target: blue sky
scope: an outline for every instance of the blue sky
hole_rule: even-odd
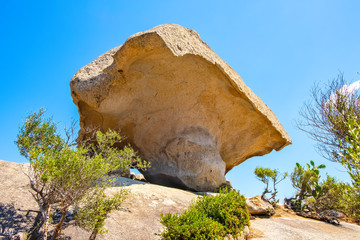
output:
[[[73,118],[78,119],[77,107],[72,103],[69,84],[71,78],[77,70],[108,50],[123,43],[130,35],[166,23],[175,23],[196,30],[204,41],[240,75],[248,86],[271,108],[293,140],[293,144],[278,152],[273,152],[265,156],[252,158],[230,171],[227,175],[235,187],[248,196],[260,194],[263,186],[254,176],[253,171],[256,166],[263,166],[291,172],[296,162],[304,163],[313,160],[318,164],[324,163],[328,166],[324,171],[345,181],[350,180],[341,165],[322,159],[314,149],[314,143],[304,133],[297,130],[294,123],[299,117],[298,112],[304,102],[310,99],[310,90],[315,82],[326,81],[337,76],[340,71],[344,73],[345,78],[351,82],[359,79],[360,34],[359,1],[284,1],[258,0],[246,1],[132,1],[109,0],[87,1],[3,1],[0,10],[0,50],[1,54],[0,63],[1,74],[0,105],[1,118],[0,123],[0,159],[17,162],[27,161],[20,156],[14,143],[18,129],[24,120],[26,113],[44,107],[56,122],[68,123]],[[280,184],[280,198],[292,195],[293,191],[289,179]]]

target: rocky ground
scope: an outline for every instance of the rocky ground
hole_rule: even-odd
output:
[[[106,221],[106,227],[110,231],[98,239],[132,239],[143,240],[159,238],[153,233],[158,233],[162,230],[162,226],[158,221],[160,217],[161,213],[172,212],[180,212],[187,208],[190,202],[199,196],[187,191],[150,184],[129,179],[119,178],[116,184],[119,186],[123,185],[132,192],[121,210],[112,212]],[[256,218],[251,220],[250,235],[250,239],[338,239],[347,240],[360,239],[360,226],[342,222],[340,226],[335,226],[322,222],[304,218],[297,216],[290,211],[280,208],[272,218]],[[2,173],[0,175],[0,237],[4,239],[10,231],[22,231],[27,230],[35,215],[33,211],[37,210],[37,206],[28,190],[29,190],[28,180],[25,174],[28,168],[28,164],[23,164],[0,161],[0,168]],[[89,233],[70,224],[63,232],[72,239],[88,239]],[[109,188],[109,193],[117,191],[118,187]]]
[[[360,239],[360,226],[344,222],[337,226],[320,221],[304,218],[296,215],[295,213],[280,206],[280,209],[276,209],[276,214],[270,218],[256,218],[251,221],[251,239],[282,240],[294,239],[299,240],[311,240],[315,239],[320,240],[340,239],[345,240],[351,240]]]

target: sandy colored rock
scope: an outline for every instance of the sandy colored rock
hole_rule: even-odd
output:
[[[291,140],[271,110],[244,83],[240,76],[205,44],[195,31],[173,24],[165,24],[131,36],[124,44],[109,51],[79,70],[71,80],[71,92],[74,103],[78,106],[81,126],[80,139],[84,138],[88,130],[96,128],[105,131],[109,129],[118,129],[131,145],[138,150],[142,158],[152,162],[152,167],[143,174],[149,182],[199,191],[214,191],[225,182],[225,174],[235,166],[251,157],[264,155],[274,150],[280,150],[291,142]]]
[[[146,182],[146,181],[145,177],[141,174],[136,174],[134,180]]]
[[[255,197],[247,198],[246,201],[248,210],[251,215],[272,215],[273,212],[274,214],[274,208],[270,203],[265,201],[262,198],[261,200],[261,196],[253,196]]]
[[[273,240],[311,240],[315,239],[320,240],[335,240],[339,239],[344,240],[351,240],[360,239],[360,226],[342,222],[340,226],[336,226],[324,222],[298,217],[291,216],[293,217],[265,218],[257,219],[251,221],[250,233],[250,239]]]
[[[131,191],[129,198],[123,205],[123,211],[114,211],[111,213],[106,221],[106,227],[111,230],[101,238],[104,239],[137,239],[141,240],[154,239],[161,239],[153,234],[155,233],[162,233],[163,227],[159,220],[162,214],[169,212],[176,213],[180,213],[188,207],[192,200],[196,200],[199,196],[191,192],[186,191],[132,180],[121,178],[119,185],[126,185],[125,188]],[[110,188],[108,193],[113,193],[119,189],[116,188]],[[118,238],[118,236],[128,236],[123,238]]]
[[[29,174],[29,164],[23,163],[14,163],[0,160],[0,171],[1,169],[0,179],[0,239],[6,238],[12,231],[15,234],[28,231],[30,228],[37,213],[38,206],[36,202],[29,191],[30,189],[29,179],[25,174]]]
[[[27,176],[29,173],[29,163],[17,163],[0,160],[0,170],[1,168],[0,181],[1,203],[5,203],[13,205],[17,209],[21,208],[21,209],[25,210],[37,208],[37,203],[32,197],[29,191],[30,187],[29,179]]]

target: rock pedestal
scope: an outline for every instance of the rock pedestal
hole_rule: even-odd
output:
[[[124,44],[109,51],[78,71],[71,81],[71,91],[74,102],[79,108],[81,130],[80,139],[86,136],[88,129],[99,129],[103,131],[110,129],[117,129],[143,158],[151,163],[151,168],[143,174],[149,182],[199,191],[214,191],[225,182],[225,173],[250,157],[264,155],[274,150],[279,150],[292,142],[272,112],[244,83],[238,74],[214,53],[195,31],[172,24],[166,24],[131,36]]]

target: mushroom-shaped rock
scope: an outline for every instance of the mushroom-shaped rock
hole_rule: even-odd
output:
[[[240,76],[218,56],[203,42],[195,31],[173,24],[165,24],[131,36],[124,44],[109,51],[79,70],[71,80],[72,99],[79,109],[81,129],[79,139],[84,138],[87,133],[86,129],[99,129],[103,131],[110,129],[118,129],[128,142],[140,153],[141,157],[151,163],[151,168],[142,172],[149,182],[199,191],[213,191],[226,182],[224,174],[250,157],[264,155],[274,150],[279,150],[291,143],[291,140],[273,113],[244,83]]]

